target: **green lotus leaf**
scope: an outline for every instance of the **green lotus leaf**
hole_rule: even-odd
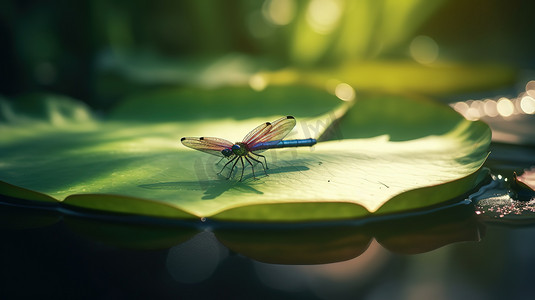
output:
[[[4,121],[0,126],[0,181],[0,194],[35,201],[49,201],[53,198],[67,208],[82,208],[108,212],[181,219],[203,218],[226,221],[308,221],[348,219],[431,207],[465,194],[482,180],[480,169],[486,158],[491,132],[485,123],[467,121],[448,107],[433,102],[396,96],[362,96],[356,103],[344,102],[327,92],[298,86],[267,87],[259,92],[243,88],[227,88],[211,90],[174,90],[142,95],[128,100],[103,120],[95,119],[82,105],[70,99],[43,97],[43,113],[24,118],[24,109],[8,101],[2,101]],[[322,137],[314,147],[271,150],[265,152],[269,168],[266,177],[260,165],[255,166],[256,180],[249,165],[244,171],[243,181],[238,181],[241,165],[236,176],[227,180],[228,168],[218,175],[224,163],[217,164],[219,158],[181,146],[179,141],[182,136],[215,136],[237,142],[257,125],[285,115],[294,115],[298,121],[296,128],[287,138]]]
[[[468,92],[479,92],[513,85],[518,79],[518,70],[510,66],[493,63],[464,63],[452,61],[443,61],[430,64],[421,64],[408,60],[344,60],[343,64],[321,68],[310,68],[291,66],[284,67],[277,63],[269,63],[260,59],[237,54],[231,54],[214,60],[192,57],[180,60],[171,60],[154,57],[149,61],[142,55],[134,55],[115,59],[117,71],[122,76],[109,78],[104,72],[98,79],[102,81],[98,92],[104,97],[116,98],[121,95],[136,93],[141,89],[151,89],[155,86],[172,84],[208,88],[231,86],[246,86],[261,87],[265,85],[290,85],[301,84],[319,88],[328,87],[334,89],[337,83],[345,82],[359,91],[379,91],[393,93],[410,93],[430,95],[455,95]],[[222,101],[218,103],[211,103],[222,105]]]
[[[308,72],[294,68],[290,68],[260,73],[264,80],[272,84],[309,84],[315,86],[325,86],[325,82],[330,83],[344,82],[352,86],[359,91],[380,91],[392,93],[413,93],[429,95],[448,95],[492,89],[509,86],[514,83],[518,75],[518,71],[508,66],[492,64],[463,64],[446,62],[429,65],[423,65],[408,61],[355,61],[344,63],[341,67],[317,70]]]

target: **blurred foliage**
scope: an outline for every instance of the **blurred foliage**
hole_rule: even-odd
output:
[[[293,1],[274,0],[256,1],[237,0],[221,1],[175,1],[167,0],[145,1],[62,1],[9,0],[0,2],[0,93],[9,96],[32,91],[50,91],[82,99],[91,105],[105,107],[110,105],[107,101],[123,97],[121,85],[132,87],[136,84],[111,76],[101,78],[110,65],[134,54],[135,59],[146,57],[150,64],[156,62],[165,65],[167,60],[177,59],[194,72],[199,73],[194,62],[200,59],[219,57],[231,53],[240,53],[252,57],[255,65],[262,61],[272,68],[287,67],[313,68],[343,65],[348,61],[381,60],[413,60],[409,48],[417,36],[429,36],[438,46],[438,61],[493,61],[523,67],[534,67],[531,55],[535,49],[531,33],[535,28],[532,18],[533,3],[528,1],[422,1],[369,0],[361,1],[327,0]],[[109,99],[104,99],[101,90],[105,90]],[[117,94],[110,90],[110,86],[118,90]]]

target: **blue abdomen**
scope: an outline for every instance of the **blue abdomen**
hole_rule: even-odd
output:
[[[284,140],[276,141],[272,141],[260,143],[255,145],[250,149],[251,151],[260,150],[264,150],[278,148],[297,147],[312,146],[316,144],[317,143],[316,139],[309,138],[309,139]]]

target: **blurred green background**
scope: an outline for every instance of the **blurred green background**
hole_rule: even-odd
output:
[[[133,94],[144,88],[197,84],[191,77],[200,76],[203,82],[228,83],[262,70],[279,70],[290,67],[303,71],[333,69],[373,62],[407,62],[429,66],[445,62],[465,64],[484,63],[502,64],[517,69],[533,69],[535,47],[533,14],[535,3],[531,1],[512,0],[436,1],[413,0],[407,1],[386,0],[376,1],[312,0],[308,1],[280,0],[251,1],[245,0],[218,1],[214,0],[192,1],[157,0],[153,1],[88,1],[36,0],[4,1],[0,2],[0,94],[10,97],[29,92],[43,91],[67,95],[82,100],[98,110],[108,108],[128,94]],[[388,73],[388,65],[371,74],[369,80],[381,80],[381,73]],[[209,73],[215,68],[221,68],[221,72]]]
[[[261,90],[265,73],[270,82],[328,84],[332,78],[351,84],[357,91],[419,92],[438,97],[449,91],[454,95],[466,92],[484,93],[521,83],[515,75],[535,69],[534,2],[518,0],[427,1],[423,0],[194,0],[184,1],[162,0],[78,0],[0,0],[0,96],[31,104],[38,103],[25,95],[38,92],[66,95],[83,101],[95,110],[105,112],[121,101],[134,96],[150,105],[155,98],[142,94],[172,88],[170,95],[181,95],[184,86],[215,87],[225,85],[247,85]],[[91,242],[74,235],[69,228],[99,230],[119,244],[126,229],[101,227],[102,220],[85,228],[67,217],[67,223],[31,231],[3,231],[0,279],[7,295],[71,298],[81,295],[96,298],[167,295],[198,299],[226,290],[227,295],[258,295],[258,290],[280,296],[286,294],[258,279],[267,267],[238,255],[214,254],[220,267],[212,278],[194,285],[173,279],[166,268],[168,257],[184,255],[173,251],[135,252]],[[533,294],[531,281],[535,264],[533,230],[527,227],[514,231],[509,228],[489,228],[487,235],[480,243],[455,244],[423,255],[405,256],[391,253],[375,242],[366,254],[345,264],[320,266],[324,270],[304,269],[298,273],[284,266],[272,278],[303,278],[307,272],[319,278],[309,286],[321,288],[333,286],[351,298],[362,294],[370,299],[395,298],[412,299],[420,295],[426,298],[482,299],[529,298]],[[415,221],[406,234],[391,231],[404,226],[392,223],[377,235],[385,245],[418,246],[433,246],[457,236],[481,239],[486,233],[479,219],[430,226],[429,219]],[[200,243],[189,249],[205,263],[211,261],[199,249],[223,249],[220,244]],[[378,131],[400,125],[394,117],[379,119],[368,113]],[[59,218],[56,214],[46,215],[39,211],[36,224],[52,224]],[[516,149],[501,157],[520,159],[522,167],[534,157],[530,154],[521,157]],[[0,220],[9,222],[14,216],[32,226],[36,226],[9,209]],[[26,146],[28,150],[43,153],[55,159],[63,157],[56,152]],[[437,121],[436,117],[411,108],[417,119]],[[407,117],[395,105],[389,105],[389,116]],[[464,213],[447,214],[445,218],[474,215],[471,205]],[[194,234],[189,229],[170,242],[178,243]],[[358,127],[355,109],[347,124]],[[135,227],[135,244],[146,232]],[[361,101],[358,106],[374,108],[370,101]],[[192,259],[192,269],[197,273],[199,260]],[[73,142],[67,134],[55,141]],[[167,236],[157,232],[158,241],[168,241]],[[248,100],[229,93],[226,99]],[[401,124],[414,125],[414,119],[406,118]],[[45,143],[40,145],[62,147],[61,143]],[[79,174],[93,177],[85,168]],[[412,234],[420,244],[409,243]],[[196,103],[189,97],[176,100]],[[308,240],[299,239],[294,244],[301,245]],[[510,166],[509,160],[503,159],[500,164]],[[319,296],[305,289],[304,295]],[[175,266],[185,277],[190,274]],[[492,156],[500,152],[492,148]],[[292,290],[290,296],[301,295]],[[364,134],[378,134],[370,130]]]

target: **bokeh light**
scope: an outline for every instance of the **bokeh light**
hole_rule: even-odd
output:
[[[268,83],[266,78],[260,74],[254,74],[249,80],[249,85],[253,90],[258,91],[264,90]]]
[[[496,101],[495,101],[488,99],[484,101],[483,109],[485,114],[490,117],[497,117],[499,114],[497,109],[497,105]]]
[[[523,96],[520,102],[520,106],[522,111],[527,114],[534,114],[535,112],[535,100],[533,97],[529,96]]]
[[[513,102],[510,99],[503,97],[497,101],[497,110],[500,115],[504,117],[508,117],[514,114],[514,106]]]
[[[432,63],[436,61],[439,55],[439,47],[435,40],[430,37],[426,36],[416,36],[412,41],[410,45],[410,54],[413,59],[418,62],[422,64],[428,64]]]
[[[265,19],[272,23],[272,24],[281,26],[289,24],[294,18],[296,10],[296,5],[295,1],[291,0],[268,0],[263,3],[262,9],[262,13]]]
[[[530,81],[526,86],[526,92],[520,93],[517,97],[511,98],[501,97],[497,100],[493,99],[471,100],[461,101],[451,104],[450,106],[469,120],[476,120],[487,117],[493,118],[498,116],[505,117],[509,117],[515,115],[531,115],[535,114],[535,98],[529,95],[531,91],[535,91],[530,88],[535,88],[535,81]]]
[[[529,81],[526,85],[526,93],[531,97],[535,99],[535,81],[533,80],[531,81]]]
[[[335,91],[335,95],[340,99],[344,101],[350,101],[354,99],[355,97],[355,92],[354,90],[349,84],[345,83],[341,83],[336,86]]]
[[[311,28],[316,32],[322,34],[327,34],[331,32],[337,25],[342,14],[342,5],[341,1],[333,0],[312,0],[309,4],[306,14],[307,21]]]
[[[477,100],[472,100],[474,101],[470,101],[469,107],[466,113],[466,118],[470,120],[477,120],[482,117],[483,105],[483,101]]]
[[[455,110],[459,112],[464,113],[467,109],[468,111],[469,105],[465,102],[458,102],[452,105]]]

